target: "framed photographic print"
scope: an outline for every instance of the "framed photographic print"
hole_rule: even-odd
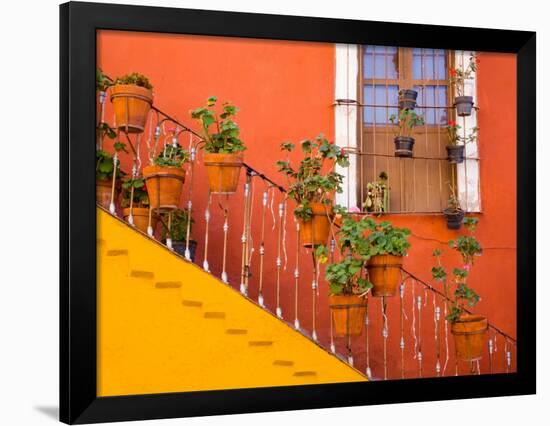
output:
[[[61,5],[61,421],[81,423],[528,394],[535,392],[535,36],[532,32],[71,2]]]

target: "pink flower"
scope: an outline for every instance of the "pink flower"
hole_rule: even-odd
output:
[[[350,213],[360,213],[361,211],[357,206],[353,206],[348,209],[349,214]]]
[[[344,148],[341,148],[340,154],[343,156],[345,156],[346,153]]]
[[[463,267],[464,270],[469,271],[470,271],[471,267],[471,265],[469,264],[465,264]]]

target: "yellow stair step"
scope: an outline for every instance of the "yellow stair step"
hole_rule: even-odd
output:
[[[180,288],[182,284],[180,281],[163,281],[161,282],[157,282],[155,283],[155,287],[159,289],[173,289]]]
[[[154,278],[154,273],[150,271],[135,270],[131,270],[130,273],[130,277],[137,278],[146,278],[150,279]]]

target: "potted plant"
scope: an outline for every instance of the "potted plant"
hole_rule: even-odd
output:
[[[120,192],[119,178],[126,174],[120,168],[120,161],[116,161],[116,170],[113,154],[102,149],[96,149],[96,202],[105,208],[110,209],[112,203],[117,200]],[[105,123],[100,123],[97,129],[98,134],[101,139],[105,136],[110,138],[115,136],[113,130]],[[117,154],[122,151],[127,152],[124,143],[116,142],[113,145],[114,150]],[[113,191],[113,174],[115,179],[114,194]]]
[[[451,324],[451,330],[454,340],[457,357],[462,360],[473,361],[481,359],[485,343],[488,323],[486,317],[468,312],[465,305],[473,309],[480,300],[479,295],[466,284],[474,262],[474,257],[482,255],[482,247],[474,236],[478,221],[478,218],[464,218],[464,225],[471,235],[463,235],[449,242],[449,246],[460,254],[463,262],[463,266],[453,268],[449,282],[449,275],[442,263],[442,250],[434,250],[433,254],[436,259],[436,264],[431,270],[433,279],[443,283],[448,315],[445,317]],[[449,297],[449,284],[454,285],[453,298]]]
[[[455,188],[449,183],[450,193],[448,201],[448,206],[443,210],[446,220],[448,229],[456,230],[460,229],[465,213],[461,207],[457,197],[456,196]]]
[[[172,212],[171,211],[170,226],[170,230],[169,235],[171,239],[171,244],[174,251],[183,257],[186,257],[185,253],[187,246],[187,230],[189,225],[189,231],[194,221],[189,215],[188,210],[178,209]],[[189,259],[194,263],[197,245],[196,241],[190,237],[189,242]],[[167,215],[170,213],[165,213],[163,220],[162,239],[165,244],[168,236],[168,232],[167,225],[169,220]]]
[[[454,105],[458,116],[470,116],[473,106],[473,96],[465,96],[464,90],[465,86],[465,81],[473,78],[473,74],[477,71],[479,60],[476,55],[472,53],[466,66],[454,68],[450,68],[449,73],[449,85],[454,86],[457,95],[455,98]]]
[[[397,287],[401,280],[401,269],[404,257],[410,245],[408,238],[411,232],[406,228],[399,228],[395,227],[388,221],[377,223],[371,217],[367,217],[360,220],[365,224],[358,229],[360,230],[367,229],[369,233],[365,242],[357,249],[359,254],[366,260],[366,267],[369,279],[373,286],[372,291],[372,295],[376,297],[395,296]],[[354,228],[353,232],[358,232]]]
[[[366,295],[368,291],[372,286],[366,278],[361,276],[364,269],[364,260],[345,256],[342,261],[328,265],[326,269],[326,278],[329,283],[330,288],[329,295],[329,300],[333,324],[333,331],[335,336],[352,336],[361,335],[365,321],[367,305],[366,304]]]
[[[416,106],[416,100],[418,95],[417,91],[410,89],[400,89],[398,95],[398,105],[400,109],[414,109]]]
[[[411,109],[403,109],[399,111],[398,116],[392,114],[390,117],[390,122],[395,125],[397,125],[396,134],[394,139],[395,149],[395,157],[413,157],[413,148],[415,140],[412,136],[414,128],[424,124],[423,118]]]
[[[386,172],[382,171],[379,175],[378,180],[373,182],[368,182],[366,186],[367,191],[366,198],[363,204],[363,207],[366,212],[377,213],[387,213],[389,210],[389,195],[388,176]]]
[[[453,120],[449,120],[446,128],[449,140],[449,143],[446,147],[448,161],[452,164],[458,164],[464,162],[464,155],[465,145],[461,143],[461,138],[459,135],[459,130],[462,128]]]
[[[122,183],[122,200],[121,204],[123,209],[123,216],[126,221],[134,226],[142,232],[146,233],[149,225],[149,198],[144,178],[129,178]],[[157,216],[152,213],[151,220],[151,225],[154,230],[156,228],[157,220]]]
[[[209,181],[210,192],[217,194],[232,194],[236,192],[243,163],[243,152],[246,148],[240,137],[240,129],[234,119],[239,109],[226,101],[222,107],[223,112],[218,115],[215,110],[217,97],[210,97],[207,101],[207,105],[191,111],[191,117],[199,121],[201,125],[204,142],[204,163],[206,167]],[[212,126],[215,131],[210,131]]]
[[[129,133],[139,133],[143,132],[146,124],[148,114],[153,101],[153,97],[152,86],[148,78],[141,74],[137,73],[131,73],[115,79],[114,83],[110,86],[110,98],[114,108],[116,127]]]
[[[177,209],[179,204],[186,173],[182,166],[189,161],[189,155],[188,151],[184,149],[175,141],[171,144],[166,144],[161,152],[153,161],[153,163],[143,168],[143,175],[147,183],[147,192],[149,197],[150,207],[155,210],[164,211]]]
[[[329,236],[334,192],[342,193],[343,176],[335,171],[336,164],[346,168],[349,164],[348,156],[345,150],[328,141],[321,133],[314,141],[304,140],[300,144],[303,157],[296,169],[292,166],[289,155],[295,148],[294,144],[287,142],[281,144],[281,150],[287,152],[287,160],[281,160],[276,163],[279,172],[286,176],[288,184],[287,196],[295,201],[297,205],[294,210],[294,214],[300,224],[300,238],[303,246],[310,247],[325,244]]]
[[[463,163],[465,155],[465,150],[466,144],[475,142],[477,138],[478,127],[473,127],[467,136],[461,136],[459,133],[461,126],[456,123],[456,121],[450,120],[446,127],[449,140],[449,144],[446,146],[447,154],[447,158],[451,164],[456,164]]]

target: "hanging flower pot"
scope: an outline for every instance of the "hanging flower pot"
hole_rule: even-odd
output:
[[[231,194],[235,193],[237,189],[244,156],[242,151],[228,154],[204,152],[204,163],[207,170],[210,192],[214,194]]]
[[[452,230],[456,230],[460,229],[464,218],[465,213],[462,209],[458,208],[451,208],[451,207],[443,210],[447,224],[447,228]]]
[[[412,137],[415,127],[425,124],[422,116],[418,115],[413,109],[401,109],[398,115],[392,114],[389,118],[390,122],[396,126],[394,142],[395,146],[395,150],[394,155],[397,157],[412,157],[413,155],[414,138]]]
[[[329,300],[333,326],[333,332],[336,337],[351,336],[361,335],[365,321],[367,306],[365,297],[361,297],[358,295],[330,295]]]
[[[486,340],[488,324],[486,317],[480,315],[462,314],[457,320],[451,323],[451,332],[454,338],[456,354],[459,359],[467,361],[474,361],[482,358],[483,351],[486,345]]]
[[[373,255],[367,262],[367,268],[369,276],[369,281],[373,284],[372,293],[373,297],[390,297],[396,294],[398,284],[401,282],[401,269],[403,261],[402,256],[397,256],[389,254]]]
[[[136,228],[142,232],[147,233],[149,222],[149,208],[143,207],[132,207],[132,218],[133,224]],[[123,216],[125,221],[129,222],[130,212],[130,208],[123,208]],[[151,225],[154,230],[158,222],[158,218],[154,212],[151,217]]]
[[[410,137],[400,136],[396,136],[394,140],[395,147],[395,151],[394,155],[397,157],[413,157],[413,147],[415,142],[414,138]]]
[[[106,209],[110,209],[109,208],[111,202],[112,184],[112,179],[96,179],[96,202],[100,205]],[[115,189],[114,200],[117,200],[120,192],[118,185],[115,184]]]
[[[418,95],[417,91],[410,89],[403,89],[399,91],[399,95],[398,104],[400,109],[414,109],[416,106],[416,100]]]
[[[114,110],[116,123],[116,127],[129,133],[139,133],[143,132],[146,124],[148,114],[153,101],[152,87],[147,78],[141,74],[133,73],[116,79],[115,83],[110,89],[111,96],[110,97]]]
[[[455,96],[454,107],[455,105],[457,115],[462,117],[471,115],[473,107],[473,96]]]
[[[182,167],[170,166],[149,165],[143,168],[143,175],[147,183],[147,191],[151,208],[155,210],[167,211],[176,209],[180,203],[181,195],[185,178],[186,171]]]
[[[228,103],[223,103],[223,110],[220,114],[216,110],[217,97],[210,97],[205,107],[201,107],[191,111],[191,117],[201,124],[204,141],[204,162],[207,170],[210,192],[216,194],[232,194],[236,192],[243,163],[243,152],[246,148],[240,137],[240,128],[233,119],[239,111],[237,107]],[[218,132],[209,131],[212,125]]]
[[[447,153],[447,157],[448,161],[452,164],[458,164],[463,163],[464,159],[465,146],[463,145],[447,145],[446,147]]]
[[[328,207],[324,204],[319,202],[313,202],[309,204],[312,211],[312,217],[308,220],[299,217],[300,233],[300,241],[304,247],[312,247],[326,244],[330,233],[330,221],[327,212]]]

